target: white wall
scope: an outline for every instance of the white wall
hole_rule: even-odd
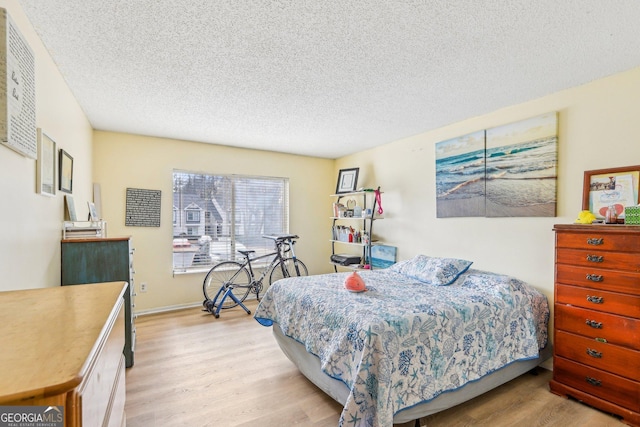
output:
[[[295,251],[309,268],[311,275],[331,271],[329,262],[330,250],[329,246],[331,201],[329,197],[335,187],[332,160],[234,148],[201,143],[97,131],[94,135],[94,181],[101,184],[103,215],[107,222],[109,236],[131,235],[134,248],[135,281],[137,286],[136,308],[138,313],[169,307],[178,307],[203,302],[202,283],[205,273],[172,275],[172,173],[174,169],[217,174],[232,174],[283,177],[290,178],[290,231],[301,236]],[[124,225],[126,201],[126,191],[129,187],[161,191],[161,227],[128,227]],[[143,282],[148,283],[148,292],[141,293],[137,285]]]
[[[63,215],[63,193],[57,192],[55,198],[36,194],[36,161],[25,157],[4,146],[0,146],[0,192],[2,203],[0,211],[0,270],[2,274],[0,281],[0,291],[55,286],[60,285],[60,243]],[[34,30],[16,1],[0,0],[0,6],[6,9],[34,52],[36,72],[36,124],[56,141],[58,148],[64,148],[74,159],[74,172],[73,195],[77,202],[79,215],[86,216],[87,208],[81,204],[91,199],[92,167],[92,128]]]

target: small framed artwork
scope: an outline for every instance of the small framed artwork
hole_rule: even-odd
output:
[[[336,194],[347,193],[356,191],[359,168],[352,168],[348,169],[340,169],[339,173],[336,190]]]
[[[380,245],[375,245],[371,247],[371,263],[372,267],[377,268],[386,268],[392,266],[396,261],[396,256],[397,248],[392,246]]]
[[[599,220],[605,218],[606,212],[610,206],[614,206],[619,219],[624,217],[624,208],[627,206],[633,206],[638,204],[638,199],[640,175],[640,165],[633,166],[584,171],[582,210],[590,210]]]
[[[89,213],[88,217],[89,221],[97,221],[99,220],[97,212],[95,203],[91,202],[87,202],[88,206]]]
[[[37,150],[37,164],[36,173],[37,193],[48,196],[55,196],[56,192],[56,177],[55,173],[56,169],[56,143],[43,132],[39,127],[37,130],[37,141],[38,145]]]
[[[59,151],[59,190],[68,193],[72,193],[73,187],[73,158],[65,150],[61,149]]]
[[[77,217],[74,200],[72,196],[68,195],[65,195],[65,218],[69,220],[70,221],[77,221]]]

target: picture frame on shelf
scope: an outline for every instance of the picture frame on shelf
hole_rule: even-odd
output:
[[[396,263],[397,247],[384,245],[375,245],[371,247],[371,265],[375,268],[387,268]]]
[[[68,195],[65,195],[65,218],[73,222],[77,221],[77,217],[74,200],[72,196]]]
[[[47,196],[55,196],[56,192],[56,142],[43,132],[41,128],[37,128],[37,144],[36,187],[37,193]]]
[[[341,169],[339,172],[336,190],[336,194],[340,194],[354,192],[356,191],[359,168],[350,168],[348,169]]]
[[[89,221],[94,221],[94,222],[99,220],[97,212],[95,203],[87,201],[88,206],[88,210],[89,212],[88,217]]]
[[[72,193],[73,189],[73,157],[63,149],[59,149],[59,190],[63,192]]]
[[[633,206],[638,204],[638,199],[640,176],[640,165],[632,166],[584,171],[583,187],[582,210],[587,210],[594,214],[598,220],[605,218],[607,208],[613,205],[616,209],[619,218],[624,218],[624,208],[627,206]]]

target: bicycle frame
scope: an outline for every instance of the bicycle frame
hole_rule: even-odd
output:
[[[297,258],[295,254],[294,248],[295,240],[291,240],[287,242],[289,247],[289,251],[291,252],[291,258],[294,262],[294,266],[296,271],[296,275],[300,277],[300,271],[298,263],[296,262]],[[282,269],[284,277],[287,277],[288,273],[284,270],[286,270],[282,264]]]
[[[246,267],[248,269],[251,280],[251,284],[248,285],[251,287],[262,282],[269,271],[270,272],[275,267],[276,263],[282,259],[281,251],[275,251],[277,252],[270,253],[256,257],[251,259],[249,255],[245,255],[245,259],[243,263],[242,262],[242,267]],[[258,278],[256,279],[252,264],[251,265],[252,261],[261,260],[259,259],[270,257],[270,255],[274,257],[264,269]]]
[[[251,258],[249,254],[244,254],[244,260],[241,264],[242,268],[247,268],[252,282],[245,286],[239,285],[236,287],[254,287],[262,282],[268,273],[275,267],[277,263],[285,259],[284,253],[291,251],[291,258],[295,260],[296,258],[293,246],[295,242],[294,240],[284,241],[276,242],[276,251],[266,254]],[[274,257],[264,269],[263,271],[257,279],[253,269],[252,262],[272,256]],[[279,263],[283,274],[287,278],[288,274],[283,263]],[[297,264],[295,262],[296,274],[301,275]],[[231,281],[235,279],[241,270],[237,270],[239,271],[231,277]]]
[[[274,236],[262,236],[274,240],[275,250],[266,254],[253,257],[255,250],[237,251],[245,258],[241,261],[225,261],[213,266],[205,278],[203,286],[205,297],[203,304],[206,310],[210,312],[217,318],[222,308],[231,308],[239,304],[249,315],[251,312],[243,303],[249,292],[255,293],[258,299],[262,290],[262,283],[265,277],[270,273],[270,282],[285,277],[290,277],[295,274],[299,276],[303,270],[306,276],[307,272],[303,263],[301,268],[293,247],[298,235]],[[212,299],[209,295],[210,280],[215,280],[214,270],[218,271],[221,276],[217,282],[220,286]],[[260,259],[272,258],[269,262],[264,264],[264,269],[258,277],[254,269],[254,263]],[[225,301],[228,297],[235,305],[224,306]],[[290,269],[289,261],[293,261],[295,272]],[[236,294],[233,289],[245,289]]]

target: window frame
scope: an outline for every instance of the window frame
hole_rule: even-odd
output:
[[[198,224],[201,222],[200,215],[202,209],[191,208],[187,207],[185,210],[186,216],[185,220],[185,224],[189,225],[190,224]]]
[[[206,272],[218,262],[229,260],[243,261],[238,249],[256,250],[256,256],[273,251],[272,242],[262,238],[262,234],[274,234],[263,229],[280,228],[283,234],[289,233],[290,206],[289,199],[289,178],[283,177],[230,174],[220,174],[174,169],[172,172],[174,220],[172,224],[173,252],[172,270],[174,275]],[[208,236],[210,244],[225,243],[219,247],[227,247],[222,253],[214,253],[213,246],[208,253],[209,263],[202,263],[198,265],[176,262],[176,253],[188,251],[195,246],[194,239],[201,236]],[[201,199],[203,207],[191,200],[181,200],[187,193],[180,194],[187,186],[191,186],[191,191],[199,191],[203,194],[220,191],[216,196],[209,199]],[[199,221],[189,221],[187,212],[197,211]],[[256,223],[252,212],[247,211],[256,207],[262,213]],[[254,230],[258,225],[263,231],[258,234],[246,230]],[[225,217],[220,215],[221,203],[225,205]],[[274,199],[280,201],[275,211],[272,207]],[[199,228],[199,233],[191,234],[194,228]],[[243,242],[254,242],[244,247]],[[271,259],[262,259],[267,264]],[[252,222],[248,224],[246,218],[250,218]],[[199,187],[196,181],[204,184]],[[176,248],[176,241],[180,247]]]

